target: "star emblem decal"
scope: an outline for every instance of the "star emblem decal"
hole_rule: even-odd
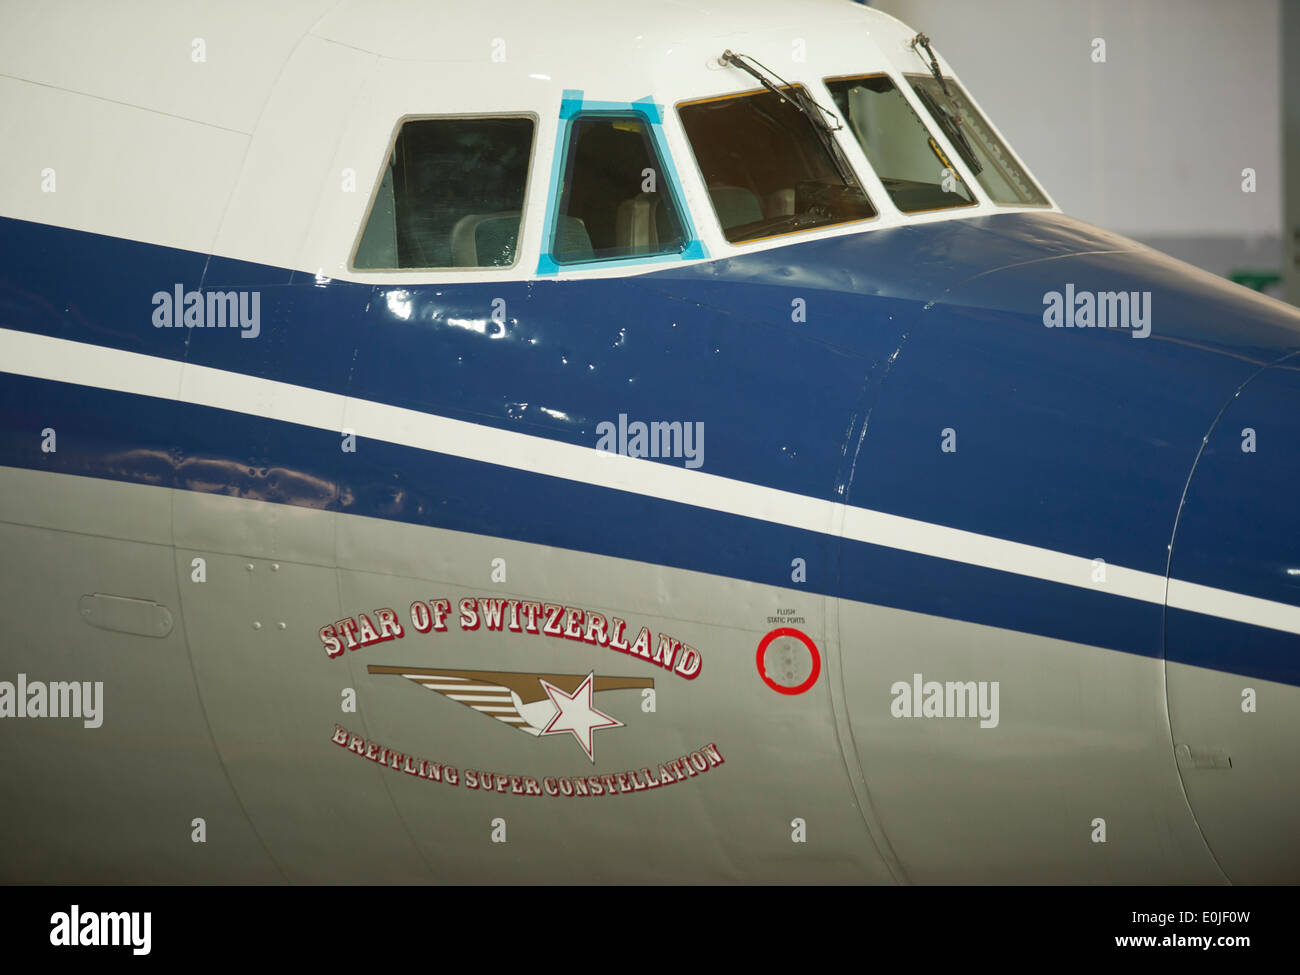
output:
[[[541,684],[555,707],[557,712],[540,734],[544,736],[568,733],[572,735],[594,765],[592,733],[599,728],[620,727],[624,724],[592,706],[594,670],[582,682],[571,695],[542,678]]]

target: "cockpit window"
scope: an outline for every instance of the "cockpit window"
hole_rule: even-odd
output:
[[[570,126],[560,185],[560,200],[550,253],[559,264],[648,255],[678,254],[687,247],[689,240],[668,185],[668,178],[642,117],[632,111],[625,115],[603,114],[577,117]]]
[[[727,241],[736,243],[875,217],[877,213],[847,165],[833,158],[833,140],[822,141],[811,119],[792,100],[767,91],[678,104],[678,112]]]
[[[907,213],[973,205],[976,201],[954,166],[906,99],[886,74],[840,79],[827,79],[826,84],[842,117],[848,122],[856,138],[896,206]]]
[[[531,118],[491,117],[410,120],[401,126],[355,254],[353,266],[358,269],[450,268],[455,267],[506,267],[514,265],[535,125]]]
[[[980,184],[995,203],[1007,205],[1048,206],[1047,198],[1012,156],[1007,147],[971,103],[965,92],[955,80],[945,76],[942,83],[932,75],[908,75],[907,79],[934,120],[950,137],[960,151],[971,155],[976,165],[970,165]],[[955,128],[957,137],[951,137]]]

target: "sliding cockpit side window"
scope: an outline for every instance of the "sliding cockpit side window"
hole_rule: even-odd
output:
[[[509,267],[515,263],[535,126],[533,118],[521,117],[414,119],[401,124],[352,262],[355,269],[411,269]]]
[[[998,204],[1016,206],[1050,206],[1048,200],[980,113],[974,108],[965,92],[955,80],[945,76],[942,81],[931,75],[908,75],[907,79],[936,124],[943,130],[991,199]]]
[[[559,202],[551,237],[550,256],[558,264],[683,253],[690,240],[669,183],[669,178],[644,118],[635,112],[624,114],[579,115],[569,123],[559,186]]]
[[[839,148],[814,128],[815,122],[790,98],[767,91],[680,103],[677,110],[727,241],[737,243],[876,217],[876,211],[845,161],[831,157]],[[814,111],[821,111],[808,99],[803,100]]]
[[[902,93],[886,74],[827,80],[826,84],[841,116],[846,121],[893,202],[902,212],[909,213],[975,205],[976,200],[953,164]]]

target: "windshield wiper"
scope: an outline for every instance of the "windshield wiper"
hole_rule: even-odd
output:
[[[974,151],[961,128],[962,121],[959,115],[953,116],[939,106],[937,101],[920,87],[915,85],[914,89],[926,104],[927,108],[945,131],[973,172],[977,175],[982,171],[983,167],[976,157]],[[953,98],[940,69],[929,38],[923,33],[918,33],[912,40],[911,45],[920,57],[920,48],[924,48],[929,60],[929,69],[946,97],[952,102]]]
[[[977,158],[972,147],[960,127],[960,122],[949,114],[930,93],[918,86],[913,88],[932,116],[948,136],[974,174],[978,175],[984,168]]]
[[[934,77],[941,87],[945,95],[951,98],[951,94],[942,75],[935,55],[932,49],[930,39],[923,33],[918,33],[912,40],[911,45],[915,49],[923,46],[929,57],[929,67]]]
[[[816,102],[804,88],[791,85],[774,72],[751,57],[726,50],[718,60],[722,63],[739,67],[754,78],[766,89],[776,95],[783,102],[788,101],[811,121],[815,132],[830,157],[839,179],[845,186],[857,186],[856,180],[847,162],[843,157],[832,133],[844,128],[838,115]],[[835,125],[831,126],[825,116],[829,116],[835,120]],[[778,87],[767,75],[779,81],[782,87]]]
[[[843,127],[838,115],[818,103],[803,89],[791,85],[773,71],[750,56],[726,50],[720,57],[720,62],[741,68],[757,80],[764,87],[775,94],[784,101],[788,99],[817,125],[829,131],[838,131]],[[830,126],[822,116],[816,115],[809,109],[810,104],[835,120],[835,126]],[[780,89],[759,70],[759,68],[780,82],[781,86],[791,90],[787,93]]]

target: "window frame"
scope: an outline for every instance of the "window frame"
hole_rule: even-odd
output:
[[[536,111],[505,111],[501,112],[418,113],[406,114],[399,117],[392,128],[386,150],[381,159],[363,215],[350,248],[347,269],[350,274],[448,274],[500,272],[518,268],[523,258],[523,243],[538,156],[538,135],[541,119]],[[524,192],[520,212],[520,222],[513,263],[507,265],[461,265],[378,268],[370,267],[360,268],[355,265],[355,260],[369,223],[403,126],[411,122],[468,119],[526,119],[532,122],[532,133],[529,145],[529,159],[524,182]]]
[[[981,121],[992,133],[1042,199],[1042,203],[1013,202],[1008,203],[995,200],[992,193],[980,180],[977,173],[972,177],[974,183],[968,180],[968,185],[976,185],[990,206],[1001,209],[1022,209],[1039,211],[1056,209],[1056,203],[1042,186],[997,127],[990,121],[987,115],[971,96],[960,80],[950,74],[943,73],[943,80],[958,87],[963,98],[979,116]],[[933,74],[916,71],[902,73],[902,78],[911,97],[918,102],[918,113],[922,118],[931,117],[931,113],[921,101],[912,84],[912,79],[933,80]],[[960,159],[960,154],[953,145],[954,158]],[[939,126],[946,143],[950,141]],[[961,160],[964,169],[965,161]]]
[[[729,247],[741,248],[791,236],[839,230],[846,227],[880,222],[884,213],[883,208],[868,194],[862,171],[854,164],[847,145],[840,139],[840,134],[832,131],[832,138],[836,139],[845,161],[874,212],[872,216],[792,230],[735,242],[729,240],[711,196],[707,182],[681,116],[681,108],[695,105],[757,95],[770,90],[761,86],[720,95],[689,98],[673,103],[684,143],[689,150],[693,166],[705,199],[713,216],[720,239]],[[785,87],[801,87],[811,98],[814,94],[808,82],[793,81],[785,86],[777,85],[778,89]],[[852,148],[864,156],[856,138],[852,138]],[[892,201],[886,192],[885,197],[890,207],[898,212]],[[874,168],[867,170],[874,175]],[[825,89],[824,93],[829,96],[829,90]],[[842,123],[844,130],[849,126]]]
[[[696,228],[663,127],[665,116],[662,106],[648,99],[637,102],[620,103],[585,100],[582,92],[565,90],[561,104],[548,189],[537,275],[546,276],[568,271],[687,261],[708,258],[707,249]],[[592,118],[626,119],[634,117],[644,126],[650,147],[659,165],[660,192],[666,187],[679,216],[685,238],[682,249],[658,253],[599,257],[587,259],[559,261],[554,257],[559,228],[562,177],[569,158],[572,133],[575,121]]]
[[[895,210],[905,218],[921,214],[964,211],[993,202],[977,181],[973,181],[965,166],[964,160],[948,146],[945,133],[934,122],[935,128],[927,123],[923,105],[918,105],[910,85],[900,85],[898,80],[888,71],[878,71],[861,74],[828,76],[822,79],[823,86],[835,101],[829,85],[834,82],[849,82],[877,78],[887,78],[907,104],[926,133],[943,151],[951,168],[958,174],[971,196],[970,201],[947,206],[905,210],[900,207],[885,186],[885,192]],[[853,130],[851,121],[846,117],[842,123],[846,131],[850,132],[868,165],[883,187],[884,175],[878,171]]]

